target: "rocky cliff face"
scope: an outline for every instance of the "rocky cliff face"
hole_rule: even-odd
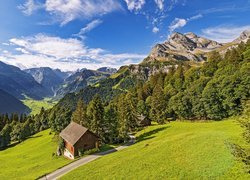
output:
[[[163,58],[166,60],[171,60],[192,61],[202,61],[206,60],[206,56],[204,54],[222,46],[224,45],[215,41],[204,38],[190,32],[190,33],[183,34],[179,33],[175,32],[177,33],[173,33],[167,41],[161,44],[157,44],[152,50],[149,56],[152,59]]]
[[[245,30],[245,31],[241,33],[240,37],[239,37],[233,41],[234,43],[247,42],[250,38],[250,28],[249,30]]]

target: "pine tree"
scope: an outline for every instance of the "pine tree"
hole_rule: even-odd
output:
[[[91,131],[98,135],[102,140],[104,133],[104,109],[103,104],[99,95],[95,95],[93,99],[89,104],[87,110],[87,114],[90,120],[90,127]]]
[[[118,117],[116,107],[112,104],[110,104],[105,110],[105,117],[104,115],[105,123],[104,127],[105,135],[105,141],[110,143],[114,143],[117,139],[118,133]]]
[[[157,84],[154,89],[153,92],[153,94],[151,98],[151,105],[150,116],[152,120],[157,122],[161,124],[165,122],[164,121],[166,117],[165,111],[166,109],[166,100],[161,85],[159,85]]]
[[[11,140],[11,135],[10,137],[11,129],[11,128],[9,124],[6,124],[5,126],[0,133],[0,148],[4,148],[8,146],[10,144]]]
[[[73,112],[71,120],[79,124],[80,124],[85,127],[89,128],[90,125],[89,122],[87,115],[87,107],[83,100],[81,99],[80,98],[77,104],[76,110]]]

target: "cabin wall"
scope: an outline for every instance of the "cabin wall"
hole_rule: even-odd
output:
[[[75,152],[75,156],[78,155],[78,150],[81,149],[87,150],[91,149],[96,148],[96,144],[98,143],[98,138],[92,133],[88,131],[78,140],[78,141],[74,146]]]
[[[71,145],[71,144],[66,141],[64,141],[65,147],[73,156],[74,154],[74,146]]]

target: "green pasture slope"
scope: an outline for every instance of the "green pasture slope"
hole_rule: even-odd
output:
[[[57,143],[52,139],[54,135],[49,135],[50,130],[45,130],[35,135],[23,142],[15,146],[9,148],[5,150],[0,151],[0,180],[9,179],[35,179],[45,174],[46,173],[51,172],[71,162],[63,157],[52,157],[52,153],[56,151]]]
[[[62,177],[62,179],[135,179],[250,179],[250,177],[244,170],[243,164],[236,160],[231,153],[230,143],[235,142],[240,143],[244,143],[242,136],[241,137],[242,130],[237,122],[233,120],[225,120],[216,122],[174,122],[164,125],[156,125],[148,127],[137,134],[139,142],[132,146],[122,151],[105,156],[77,169]]]
[[[33,114],[34,115],[39,113],[42,107],[45,107],[43,108],[47,109],[51,108],[57,103],[49,98],[46,98],[42,100],[35,100],[27,97],[24,101],[23,99],[23,103],[31,109],[31,114]]]

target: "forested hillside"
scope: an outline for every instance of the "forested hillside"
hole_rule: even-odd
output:
[[[127,132],[132,131],[140,125],[141,117],[163,124],[168,120],[182,119],[199,120],[219,120],[234,115],[240,114],[244,108],[243,103],[250,97],[250,40],[247,44],[242,43],[236,48],[229,49],[223,57],[216,51],[210,53],[206,62],[197,64],[185,62],[181,63],[171,64],[167,61],[169,67],[166,72],[161,71],[150,76],[149,80],[140,78],[140,76],[133,76],[132,70],[127,67],[121,68],[116,75],[101,82],[96,86],[90,86],[84,89],[79,94],[69,94],[62,99],[49,113],[49,122],[53,130],[58,131],[62,130],[71,120],[71,116],[75,109],[78,100],[78,105],[77,110],[80,115],[77,117],[82,117],[81,114],[86,114],[82,118],[75,119],[96,132],[96,125],[92,125],[95,118],[93,106],[97,104],[102,106],[101,110],[105,120],[98,116],[96,120],[104,121],[98,124],[98,128],[105,129],[104,140],[108,137],[118,137],[126,140]],[[162,67],[163,62],[154,61],[154,66]],[[98,93],[100,97],[96,96],[92,101],[91,98]],[[152,62],[148,65],[152,67]]]

